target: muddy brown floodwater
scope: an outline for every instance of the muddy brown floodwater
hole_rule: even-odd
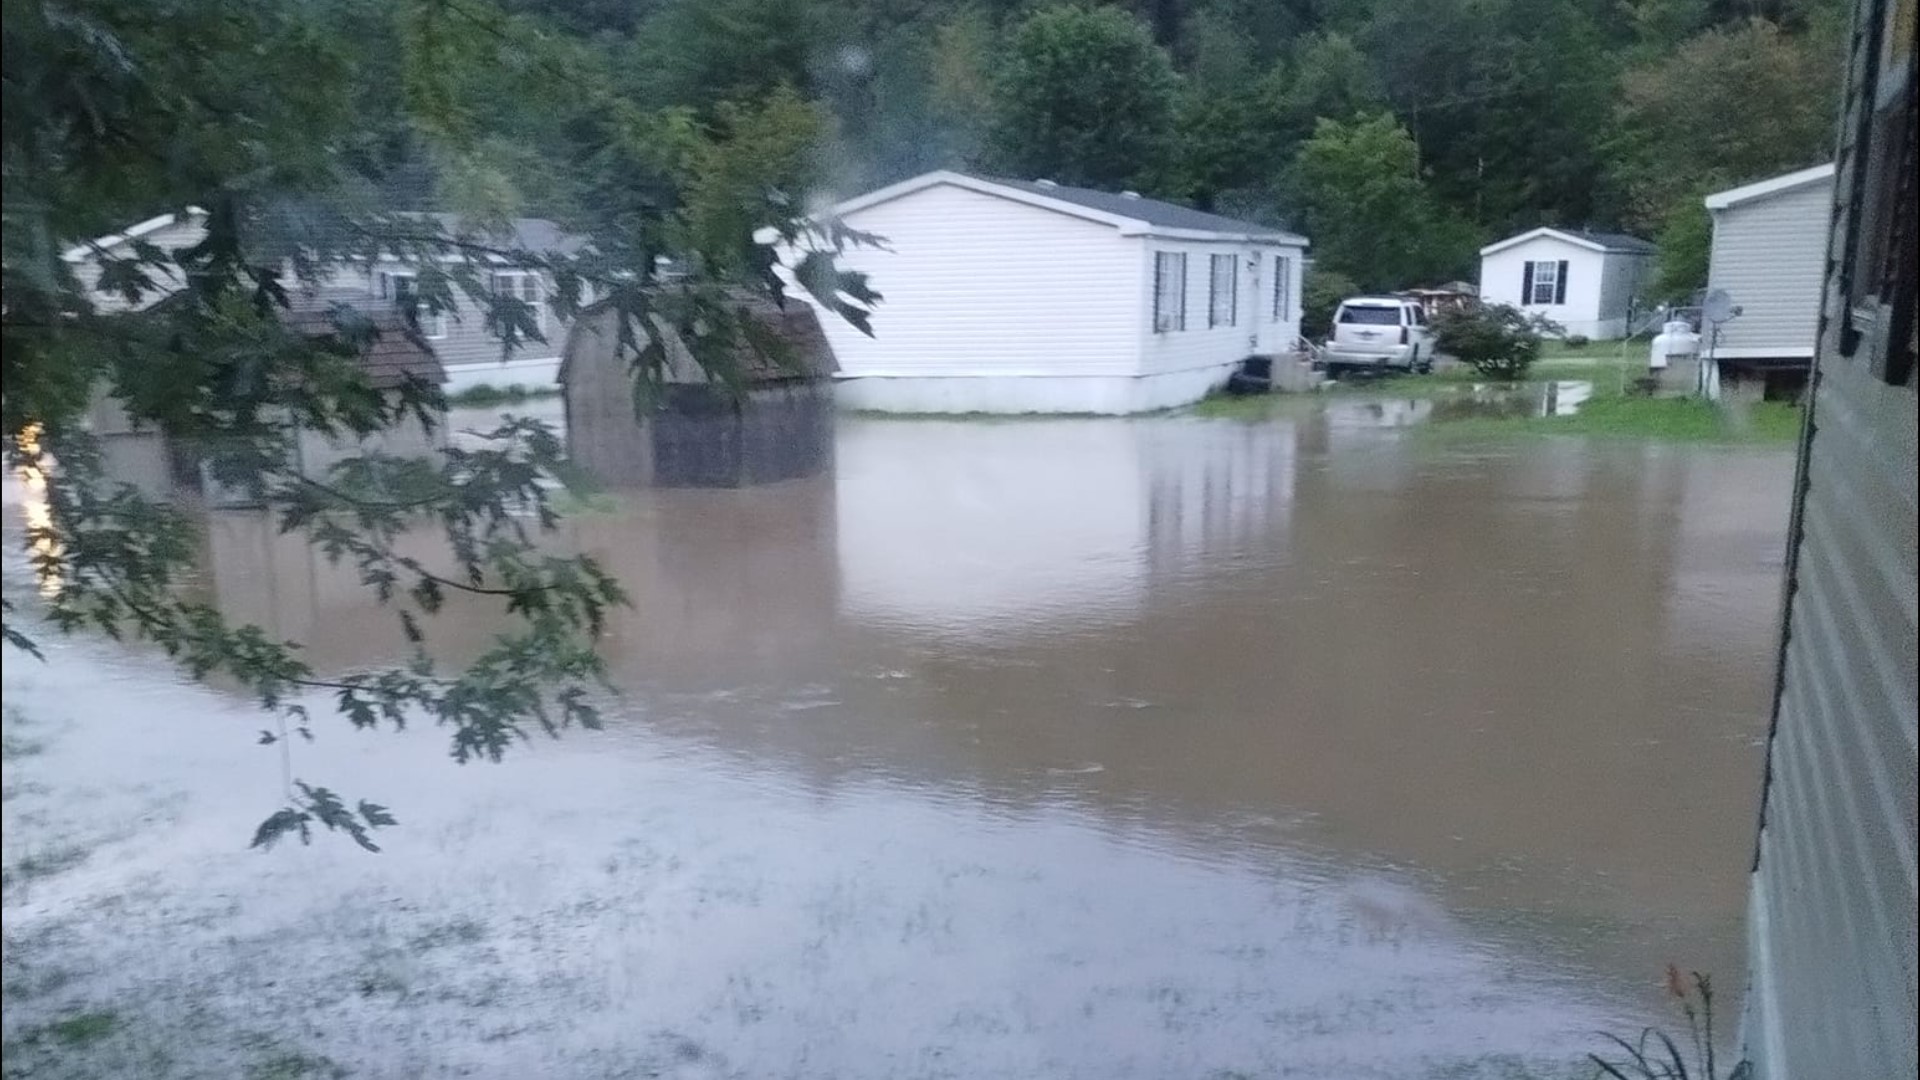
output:
[[[1252,423],[1175,418],[1000,422],[841,420],[832,465],[817,476],[756,489],[614,493],[568,515],[560,542],[604,560],[634,596],[605,642],[623,692],[608,731],[533,743],[500,766],[453,766],[442,733],[355,734],[334,723],[294,754],[297,774],[392,805],[402,822],[376,857],[335,841],[256,854],[243,844],[280,784],[277,751],[251,745],[260,718],[234,697],[182,682],[155,656],[93,639],[52,639],[45,666],[6,659],[7,1056],[41,1054],[42,1075],[627,1077],[1352,1077],[1545,1075],[1597,1045],[1591,1032],[1661,1018],[1660,977],[1667,962],[1720,974],[1732,1027],[1791,465],[1788,451],[1543,439],[1472,445],[1422,435],[1428,403],[1334,399]],[[329,671],[393,659],[402,639],[349,578],[248,512],[210,514],[201,587],[230,614],[297,640]],[[438,620],[435,647],[457,660],[498,626],[471,608]],[[105,1015],[83,1041],[47,1024]]]

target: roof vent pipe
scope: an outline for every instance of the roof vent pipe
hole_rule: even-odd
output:
[[[1055,188],[1058,186],[1054,180],[1042,178],[1035,181],[1036,185],[1043,188]]]
[[[1125,190],[1121,192],[1122,198],[1133,199],[1140,199],[1141,196],[1139,192],[1132,190]]]

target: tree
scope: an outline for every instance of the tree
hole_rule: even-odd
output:
[[[1349,37],[1335,32],[1308,37],[1297,47],[1291,69],[1276,68],[1263,88],[1263,98],[1275,115],[1285,143],[1289,147],[1311,136],[1319,119],[1349,121],[1389,110],[1385,90],[1369,59]]]
[[[1064,183],[1110,188],[1126,187],[1154,174],[1170,141],[1179,82],[1169,58],[1138,21],[1112,8],[1055,7],[1036,12],[1014,28],[995,87],[993,124],[988,153],[995,166],[1016,176],[1049,178]]]
[[[538,538],[557,523],[545,483],[570,478],[555,434],[529,420],[505,421],[476,449],[450,449],[440,461],[360,453],[313,477],[298,468],[290,448],[301,429],[351,437],[438,419],[438,388],[409,381],[392,397],[373,391],[355,357],[379,330],[368,318],[340,308],[323,335],[294,332],[283,317],[297,288],[332,267],[393,255],[420,267],[416,300],[444,308],[457,291],[475,300],[508,351],[540,332],[527,302],[493,294],[487,272],[501,266],[551,274],[555,312],[571,316],[590,293],[612,308],[641,393],[657,380],[665,350],[652,320],[671,321],[701,359],[732,353],[729,290],[755,287],[780,299],[779,284],[742,236],[760,227],[818,243],[797,275],[817,300],[863,320],[856,302],[876,299],[862,279],[835,270],[831,252],[858,237],[806,225],[793,195],[769,187],[795,175],[793,125],[805,110],[793,97],[717,110],[718,127],[697,129],[682,110],[645,110],[481,0],[417,0],[396,7],[181,0],[159,9],[140,0],[5,0],[3,331],[0,432],[8,465],[47,477],[45,516],[27,527],[23,541],[47,593],[46,618],[62,631],[84,627],[154,641],[196,677],[222,676],[247,689],[270,718],[260,737],[287,753],[286,802],[258,827],[256,846],[325,827],[375,849],[372,831],[395,821],[385,806],[346,798],[293,774],[288,735],[313,736],[306,696],[324,692],[354,728],[429,722],[447,729],[455,760],[496,759],[534,732],[595,725],[603,670],[592,641],[624,593],[591,559],[546,555]],[[181,511],[105,476],[85,419],[97,393],[201,455],[217,481],[254,490],[286,530],[300,532],[332,561],[349,563],[417,648],[404,665],[325,678],[297,650],[173,587],[193,559],[193,527]],[[489,151],[501,94],[477,95],[476,85],[504,85],[557,117],[593,109],[604,122],[575,130],[647,165],[656,200],[643,214],[601,216],[590,248],[572,256],[522,249],[499,223],[503,205],[468,205],[458,226],[395,209],[382,190],[381,154],[368,152],[363,104],[371,65],[389,61],[396,46],[404,77],[377,134],[423,146],[437,176],[493,177],[479,203],[511,200],[511,177]],[[503,607],[515,624],[462,671],[442,670],[423,647],[433,615],[456,594]],[[203,210],[204,238],[174,251],[136,240],[125,255],[93,250],[97,289],[64,253],[161,211]],[[440,563],[400,550],[396,538],[425,518],[447,541]],[[694,253],[697,278],[671,288],[654,277],[653,253]],[[3,625],[9,645],[34,651],[34,638],[13,618]],[[385,28],[374,48],[346,32],[352,20]]]
[[[1694,192],[1682,196],[1666,214],[1657,233],[1659,251],[1654,279],[1650,287],[1651,297],[1656,300],[1684,302],[1707,284],[1714,224],[1704,205],[1704,192]]]
[[[1445,310],[1435,316],[1433,322],[1436,348],[1441,352],[1455,357],[1488,377],[1511,381],[1522,379],[1538,357],[1543,333],[1559,333],[1560,327],[1541,317],[1528,315],[1509,305],[1491,304]]]
[[[1302,146],[1294,162],[1292,184],[1306,216],[1308,232],[1314,239],[1316,265],[1350,278],[1369,290],[1397,288],[1458,273],[1469,259],[1474,244],[1464,224],[1434,202],[1417,171],[1416,154],[1411,137],[1391,116],[1382,115],[1349,123],[1321,120],[1313,137]]]
[[[1301,302],[1301,333],[1310,340],[1322,338],[1330,333],[1333,314],[1342,301],[1361,292],[1359,285],[1352,279],[1314,263],[1309,268],[1302,283]]]
[[[1654,229],[1677,203],[1694,193],[1756,180],[1828,159],[1833,151],[1833,128],[1840,72],[1837,22],[1816,18],[1806,33],[1790,36],[1773,23],[1755,19],[1733,27],[1710,30],[1686,42],[1676,52],[1629,70],[1622,79],[1617,134],[1612,144],[1615,173],[1626,192],[1628,224],[1639,228]]]

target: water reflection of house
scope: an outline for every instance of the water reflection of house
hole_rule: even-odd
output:
[[[837,519],[846,611],[859,620],[943,628],[943,632],[1008,634],[1023,626],[1098,621],[1134,610],[1148,589],[1155,572],[1210,554],[1224,554],[1248,537],[1284,527],[1293,480],[1294,437],[1292,424],[1102,423],[1034,420],[1002,423],[987,430],[970,422],[855,420],[842,424],[838,462]]]
[[[741,345],[731,351],[739,387],[722,387],[695,359],[683,340],[654,321],[655,332],[666,337],[664,384],[657,401],[642,406],[635,401],[634,350],[620,343],[620,312],[606,303],[583,312],[568,337],[559,376],[565,403],[567,442],[571,459],[608,485],[619,487],[729,487],[770,482],[818,473],[832,457],[832,397],[824,378],[832,369],[832,356],[811,306],[797,302],[780,309],[767,299],[735,300],[735,312],[768,332],[778,355]]]

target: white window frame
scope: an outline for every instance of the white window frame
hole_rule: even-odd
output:
[[[1187,256],[1186,252],[1154,251],[1153,332],[1158,333],[1180,332],[1186,330]]]
[[[1291,261],[1286,255],[1275,255],[1274,260],[1274,277],[1271,320],[1275,322],[1283,322],[1287,317],[1289,305],[1289,291],[1291,283]]]
[[[1551,306],[1555,304],[1559,286],[1558,260],[1536,260],[1530,262],[1532,287],[1531,295],[1523,300],[1524,306]],[[1544,287],[1545,299],[1539,299]]]
[[[1237,302],[1239,271],[1238,254],[1212,254],[1209,266],[1209,299],[1208,322],[1209,328],[1230,327],[1237,325]],[[1222,269],[1226,270],[1224,294],[1222,290]]]
[[[444,340],[448,335],[446,313],[442,311],[432,311],[423,303],[416,301],[415,310],[415,324],[422,336],[429,341]],[[418,293],[417,286],[418,272],[411,270],[379,270],[378,275],[378,294],[381,299],[397,301],[401,297],[393,282],[404,280],[412,284],[410,291],[417,297]]]
[[[537,272],[530,270],[509,269],[497,270],[491,272],[489,280],[489,291],[496,296],[502,295],[500,290],[503,279],[516,280],[520,283],[506,294],[527,304],[532,310],[534,325],[544,334],[546,330],[544,294],[544,281]],[[530,291],[526,286],[529,282],[533,285]]]

